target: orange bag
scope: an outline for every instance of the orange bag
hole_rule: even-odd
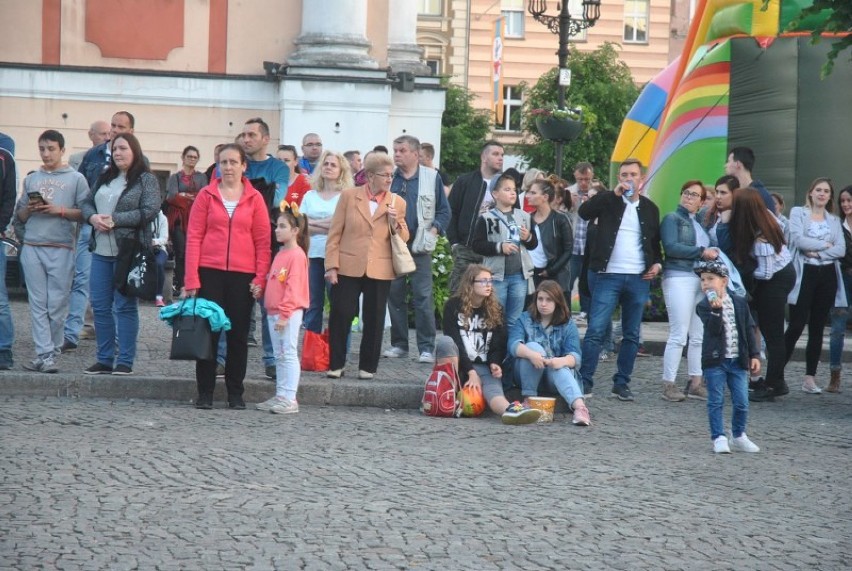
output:
[[[330,357],[328,328],[321,334],[306,330],[304,335],[301,360],[301,369],[304,371],[325,371],[329,370]]]

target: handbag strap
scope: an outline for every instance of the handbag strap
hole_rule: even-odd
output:
[[[389,231],[391,235],[396,235],[396,230],[391,222],[390,217],[387,217],[388,223]],[[394,207],[396,195],[392,193],[391,192],[392,199],[391,197],[391,202],[390,207]]]

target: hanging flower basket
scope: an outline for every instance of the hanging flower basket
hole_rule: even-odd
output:
[[[568,118],[560,118],[552,116],[540,116],[536,118],[536,126],[541,136],[545,139],[556,142],[566,143],[577,139],[582,132],[585,124],[579,120]]]

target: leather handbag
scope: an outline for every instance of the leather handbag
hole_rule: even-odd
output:
[[[194,305],[192,315],[186,315],[182,313],[183,305],[188,300],[184,299],[178,314],[172,319],[173,329],[170,356],[171,360],[208,361],[214,360],[216,356],[212,341],[212,333],[210,324],[207,318],[196,315]]]
[[[392,256],[392,262],[394,271],[397,276],[401,276],[413,273],[416,269],[415,263],[406,243],[396,232],[396,230],[388,218]],[[391,207],[395,203],[396,195],[392,195]]]
[[[159,268],[156,263],[156,253],[152,246],[142,242],[139,230],[131,237],[125,237],[119,242],[119,246],[114,275],[113,285],[122,295],[150,301],[155,300]]]

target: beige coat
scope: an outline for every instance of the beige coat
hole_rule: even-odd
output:
[[[380,280],[391,280],[396,277],[392,263],[387,208],[392,199],[397,212],[398,233],[405,242],[409,239],[409,232],[405,222],[406,203],[403,198],[388,192],[380,203],[374,215],[370,215],[369,197],[365,186],[342,190],[329,230],[326,247],[325,270],[337,269],[340,275],[351,277],[367,277]]]

